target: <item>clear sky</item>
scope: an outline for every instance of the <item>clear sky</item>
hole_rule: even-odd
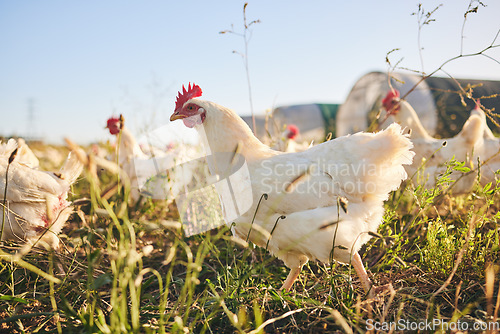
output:
[[[243,0],[148,1],[98,0],[74,1],[52,0],[28,0],[24,1],[0,0],[0,135],[25,135],[35,133],[50,142],[60,142],[64,136],[83,144],[112,138],[104,128],[106,120],[110,115],[124,114],[129,127],[137,133],[166,124],[173,109],[177,91],[190,81],[199,84],[204,92],[203,98],[230,107],[242,116],[250,113],[247,82],[242,57],[232,51],[244,52],[243,38],[234,34],[218,34],[233,27],[236,32],[243,32]],[[385,56],[391,49],[400,48],[390,56],[395,61],[402,58],[401,66],[422,71],[418,48],[418,17],[410,15],[417,10],[419,1],[382,0],[346,1],[318,0],[312,1],[248,0],[247,19],[262,21],[252,26],[248,55],[255,113],[262,113],[273,106],[308,103],[342,103],[358,78],[371,71],[387,71]],[[424,69],[429,73],[447,59],[460,54],[462,25],[469,0],[446,1],[432,16],[436,21],[421,28],[421,41]],[[485,8],[480,6],[479,12],[468,16],[464,31],[463,53],[477,52],[491,44],[500,27],[500,0],[484,0]],[[452,62],[444,68],[454,77],[500,80],[500,64],[486,57],[479,56]],[[422,1],[424,11],[430,11],[442,2]],[[500,62],[500,47],[487,53]],[[30,129],[29,114],[30,107],[34,115],[34,128]]]

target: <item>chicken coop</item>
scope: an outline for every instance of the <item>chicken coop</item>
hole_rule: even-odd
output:
[[[396,73],[392,75],[397,79],[391,79],[392,86],[399,90],[403,96],[416,85],[416,88],[404,98],[410,103],[417,113],[423,125],[431,135],[442,138],[454,136],[461,130],[475,104],[469,99],[462,99],[458,93],[460,89],[459,85],[463,88],[472,88],[474,98],[481,98],[481,104],[495,112],[500,111],[500,81],[431,77],[419,83],[421,76],[409,74]],[[372,72],[363,76],[355,83],[343,104],[339,108],[336,117],[336,135],[340,136],[364,130],[375,120],[380,109],[382,99],[389,89],[389,79],[387,73],[377,72]],[[500,133],[500,129],[488,118],[488,125],[493,132]],[[385,121],[384,127],[393,122],[392,116]]]

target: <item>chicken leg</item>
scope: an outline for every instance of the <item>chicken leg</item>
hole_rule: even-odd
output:
[[[351,263],[360,279],[362,285],[364,289],[368,294],[369,297],[372,298],[374,297],[373,288],[371,281],[365,269],[360,255],[357,252],[352,255]],[[300,273],[302,268],[298,267],[299,268],[292,268],[289,273],[287,277],[280,290],[284,290],[289,291],[298,277]]]
[[[371,281],[365,269],[361,258],[358,252],[355,252],[352,256],[351,263],[360,279],[362,285],[365,290],[368,294],[369,298],[373,298],[374,294]]]
[[[280,290],[284,290],[289,291],[291,288],[293,284],[298,277],[300,273],[302,268],[300,267],[296,268],[292,268],[289,273],[287,277]]]

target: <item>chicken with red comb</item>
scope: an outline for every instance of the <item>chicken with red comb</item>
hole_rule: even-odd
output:
[[[299,134],[299,128],[294,124],[289,124],[286,129],[285,133],[287,138],[290,139],[295,139]]]
[[[290,153],[275,151],[258,140],[249,127],[235,112],[216,103],[195,98],[201,94],[201,90],[195,85],[180,93],[171,120],[182,119],[185,125],[197,130],[207,151],[211,152],[207,162],[211,174],[220,175],[219,170],[226,171],[228,166],[211,159],[219,153],[234,156],[235,152],[243,156],[248,170],[248,185],[251,189],[250,207],[236,218],[226,222],[232,225],[233,234],[267,249],[285,263],[290,272],[281,289],[290,290],[300,273],[302,266],[310,259],[328,263],[333,259],[339,262],[352,264],[366,292],[373,295],[372,285],[358,252],[362,245],[368,241],[381,223],[384,210],[383,204],[391,191],[396,190],[407,175],[402,165],[411,163],[413,155],[411,142],[396,123],[377,133],[359,133],[334,139],[312,147],[302,152]],[[234,194],[249,193],[239,184],[233,183]],[[344,211],[338,202],[348,203]]]
[[[198,97],[202,95],[202,91],[200,87],[198,85],[189,83],[188,86],[187,91],[183,84],[182,89],[182,93],[178,91],[178,94],[176,102],[176,109],[177,109],[183,106],[185,102],[187,102],[189,99]]]
[[[112,135],[116,135],[120,132],[122,125],[121,121],[119,117],[110,117],[107,121],[107,125],[106,127]]]
[[[170,121],[173,121],[177,119],[182,119],[185,125],[190,128],[194,127],[196,124],[200,124],[203,122],[205,115],[203,112],[198,110],[193,107],[188,106],[184,112],[185,113],[180,113],[180,111],[188,100],[198,97],[202,95],[202,90],[198,85],[189,83],[187,91],[183,84],[182,88],[182,92],[183,93],[179,92],[176,100],[176,106],[175,111],[170,118]]]
[[[408,102],[399,98],[400,94],[398,90],[389,90],[386,96],[382,101],[383,108],[386,110],[387,114],[393,116],[396,121],[403,126],[411,129],[411,133],[410,137],[414,145],[414,150],[416,154],[413,164],[406,166],[407,173],[413,176],[413,181],[417,183],[422,184],[429,188],[433,188],[437,180],[447,169],[446,163],[454,158],[459,161],[467,163],[467,167],[472,167],[473,164],[481,154],[483,145],[482,140],[484,130],[484,126],[481,118],[477,115],[472,114],[464,125],[461,131],[454,138],[440,139],[436,139],[429,134],[422,124],[416,112]],[[477,178],[477,172],[465,174],[463,172],[453,171],[451,178],[458,181],[451,186],[452,193],[457,194],[468,193],[474,185]]]
[[[471,112],[471,115],[476,115],[481,118],[484,129],[482,144],[483,150],[480,157],[482,162],[486,162],[480,167],[480,185],[485,186],[490,182],[494,184],[497,179],[497,172],[500,168],[500,138],[496,137],[488,126],[485,113],[481,108],[481,104],[478,98],[474,108]]]
[[[191,182],[193,172],[184,167],[181,171],[174,171],[173,168],[178,162],[186,159],[185,154],[185,150],[180,148],[177,150],[168,152],[150,145],[143,148],[140,146],[132,132],[125,125],[125,119],[121,114],[120,117],[112,117],[107,120],[107,127],[111,135],[117,136],[117,149],[118,163],[128,176],[130,180],[130,187],[129,204],[135,204],[141,199],[141,191],[147,191],[146,184],[150,178],[158,177],[169,181],[162,183],[161,194],[167,202],[171,202],[183,191],[185,186]],[[112,160],[115,161],[116,154]]]
[[[282,134],[271,147],[276,150],[285,152],[290,153],[303,151],[311,147],[313,143],[304,142],[300,143],[297,140],[300,133],[299,128],[294,124],[288,124],[285,130]]]
[[[390,114],[394,114],[398,112],[399,112],[400,107],[399,102],[400,92],[397,90],[390,90],[382,101],[382,104],[386,111]]]

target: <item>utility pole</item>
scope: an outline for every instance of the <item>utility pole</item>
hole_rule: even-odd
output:
[[[36,125],[35,114],[35,102],[34,98],[28,98],[27,102],[28,114],[26,138],[27,141],[32,141],[37,139]]]

